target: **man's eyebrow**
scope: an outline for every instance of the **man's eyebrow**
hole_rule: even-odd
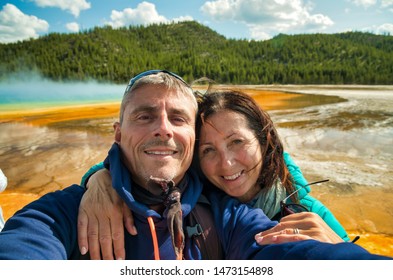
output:
[[[130,114],[137,114],[141,112],[153,112],[158,110],[157,107],[158,106],[150,105],[146,104],[148,105],[143,105],[139,106],[130,112],[132,113]]]
[[[151,113],[153,113],[159,110],[157,106],[146,104],[147,105],[142,105],[134,109],[130,114],[134,115],[142,112]],[[192,115],[185,110],[183,109],[177,108],[173,108],[169,110],[169,114],[178,115],[180,115],[188,119],[189,119],[193,118],[191,117]]]
[[[184,116],[188,118],[189,119],[191,118],[191,114],[187,111],[183,109],[174,108],[170,110],[169,113],[171,114]]]

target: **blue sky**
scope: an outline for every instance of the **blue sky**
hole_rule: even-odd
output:
[[[393,0],[243,0],[148,0],[144,1],[136,0],[0,0],[0,43],[7,43],[38,37],[52,32],[69,33],[89,29],[96,26],[110,25],[115,28],[131,25],[146,25],[154,23],[165,23],[189,20],[196,20],[228,38],[266,40],[280,33],[290,34],[309,33],[336,33],[350,31],[368,31],[377,34],[393,34]]]

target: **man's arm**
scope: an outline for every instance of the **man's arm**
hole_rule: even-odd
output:
[[[84,191],[80,186],[74,185],[63,190],[47,194],[35,201],[29,204],[19,211],[7,221],[3,230],[0,234],[0,259],[12,259],[17,260],[32,259],[36,260],[45,259],[50,259],[54,260],[65,259],[79,258],[79,251],[77,245],[77,219],[79,203]]]
[[[352,260],[359,259],[391,259],[391,258],[379,255],[371,254],[361,247],[353,243],[345,242],[334,244],[326,243],[313,240],[308,240],[279,244],[275,244],[260,246],[255,241],[255,235],[272,227],[278,223],[270,221],[261,209],[253,209],[246,205],[224,194],[218,194],[216,193],[209,196],[217,225],[217,230],[222,241],[225,254],[227,259],[262,259],[267,260],[290,259],[308,260],[341,259],[348,259]]]
[[[220,191],[216,190],[209,193],[209,197],[213,213],[217,231],[223,246],[225,258],[237,260],[242,259],[251,259],[259,250],[260,246],[256,244],[254,237],[257,233],[270,229],[278,223],[270,220],[260,209],[253,209],[233,198]]]

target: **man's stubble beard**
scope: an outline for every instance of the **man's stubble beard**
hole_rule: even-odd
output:
[[[178,166],[168,167],[166,167],[167,163],[163,162],[156,162],[155,168],[154,169],[144,170],[142,172],[142,177],[144,182],[144,186],[147,190],[153,194],[157,195],[161,194],[162,190],[158,188],[151,189],[150,184],[148,184],[148,183],[152,177],[162,179],[166,181],[174,181],[174,179],[178,174]]]

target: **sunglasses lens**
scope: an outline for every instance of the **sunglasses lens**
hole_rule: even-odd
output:
[[[293,212],[289,209],[290,208],[284,207],[282,209],[282,214],[281,212],[282,217],[284,217],[288,215],[295,213]]]
[[[200,78],[192,83],[192,85],[191,85],[193,90],[203,95],[209,91],[213,85],[214,83],[214,81],[207,78]]]
[[[286,204],[282,209],[282,215],[283,217],[291,214],[303,212],[308,212],[308,209],[303,206],[299,204]]]

